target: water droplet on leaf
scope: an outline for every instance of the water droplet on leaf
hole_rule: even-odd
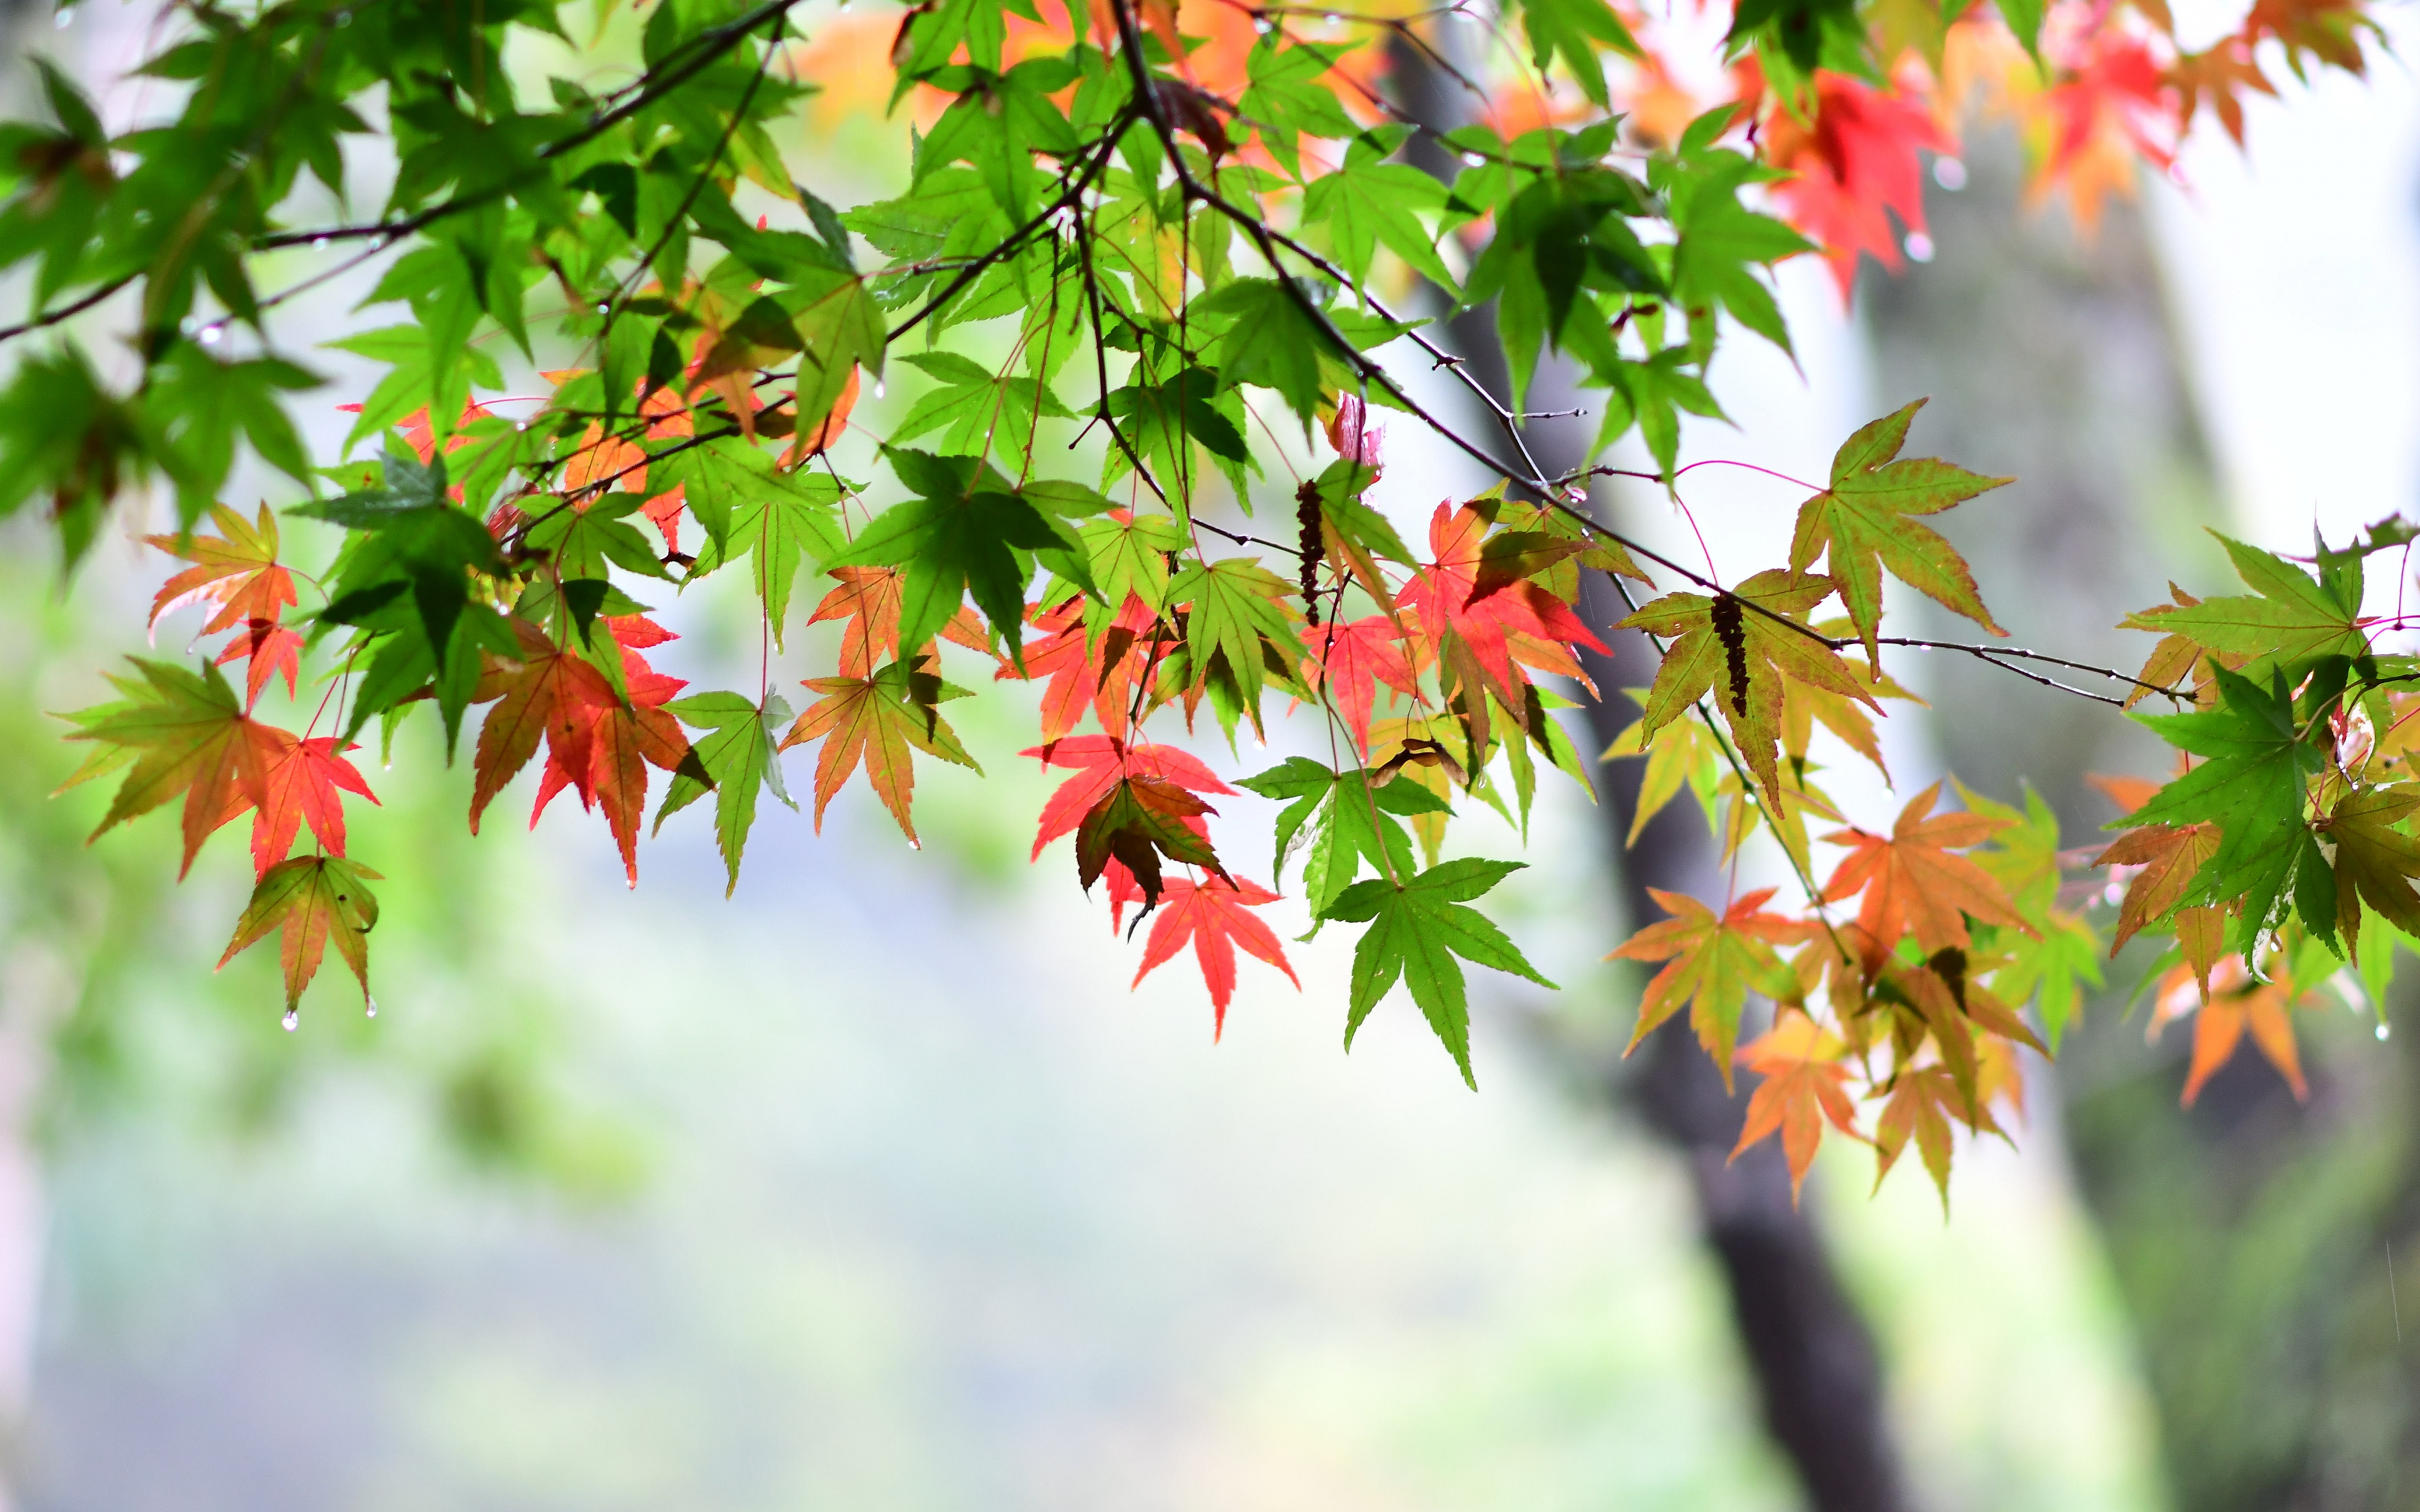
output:
[[[1905,239],[1904,250],[1910,260],[1918,263],[1928,263],[1932,260],[1935,253],[1934,244],[1929,235],[1921,231],[1910,233]]]
[[[1964,188],[1969,178],[1962,162],[1957,159],[1945,157],[1936,160],[1933,168],[1933,176],[1937,184],[1946,191],[1957,192]]]
[[[1462,161],[1466,167],[1476,168],[1483,166],[1487,160],[1480,153],[1472,151],[1462,154]]]
[[[2380,1041],[2387,1041],[2391,1036],[2391,1029],[2388,1024],[2381,1022],[2377,1026],[2375,1031],[2376,1037]]]
[[[1256,15],[1253,23],[1255,31],[1262,35],[1268,35],[1276,30],[1276,23],[1265,14]]]
[[[54,17],[54,23],[57,28],[63,30],[68,28],[72,23],[75,12],[72,7],[59,8]]]
[[[379,1010],[374,998],[365,998],[365,1016],[373,1019],[377,1017]]]
[[[877,379],[874,389],[874,397],[878,401],[885,397],[887,390],[887,383],[881,379]]]
[[[283,1028],[289,1033],[295,1032],[299,1027],[299,1010],[290,1007],[286,1011],[282,1021]]]

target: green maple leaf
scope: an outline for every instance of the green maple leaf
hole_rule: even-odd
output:
[[[1606,0],[1522,0],[1524,29],[1530,43],[1534,65],[1543,71],[1559,53],[1570,72],[1600,108],[1610,107],[1609,92],[1597,51],[1599,43],[1635,58],[1642,55],[1638,44]]]
[[[819,566],[846,548],[837,509],[844,486],[823,472],[783,472],[758,449],[735,440],[695,447],[670,459],[675,466],[659,478],[650,468],[651,489],[681,482],[688,509],[706,526],[709,539],[688,575],[694,579],[743,556],[751,559],[752,576],[779,649],[783,641],[787,607],[801,558]]]
[[[1221,378],[1229,385],[1249,383],[1276,390],[1297,414],[1307,418],[1315,413],[1321,394],[1320,358],[1336,347],[1325,330],[1308,314],[1294,290],[1271,278],[1241,278],[1193,302],[1192,315],[1228,319],[1215,357]]]
[[[905,564],[899,630],[901,646],[923,646],[947,624],[970,593],[1015,657],[1020,655],[1024,590],[1032,574],[1031,551],[1062,553],[1085,573],[1083,542],[1073,531],[1010,489],[999,475],[973,456],[940,456],[890,446],[885,453],[903,482],[923,496],[885,511],[848,548],[824,563],[828,567]]]
[[[1367,768],[1338,772],[1308,757],[1292,757],[1279,766],[1239,780],[1239,785],[1264,796],[1287,802],[1275,825],[1275,856],[1271,871],[1273,884],[1281,878],[1286,858],[1298,845],[1307,825],[1312,827],[1302,876],[1304,895],[1314,920],[1311,935],[1318,932],[1326,908],[1352,884],[1364,861],[1377,877],[1410,876],[1417,869],[1410,837],[1396,817],[1451,812],[1451,805],[1420,784],[1409,780],[1375,781]]]
[[[1400,127],[1365,132],[1351,143],[1338,170],[1311,181],[1302,206],[1304,224],[1328,224],[1340,268],[1357,281],[1367,275],[1376,245],[1383,244],[1450,294],[1455,282],[1435,249],[1435,240],[1413,212],[1442,208],[1447,194],[1436,179],[1410,164],[1385,162],[1410,131]]]
[[[2420,807],[2420,787],[2406,785],[2348,792],[2317,827],[2335,845],[2335,882],[2338,923],[2348,946],[2358,949],[2363,903],[2394,926],[2409,933],[2420,933],[2420,896],[2414,893],[2412,878],[2420,877],[2420,841],[2400,827]]]
[[[1110,614],[1122,609],[1128,596],[1134,596],[1156,613],[1166,608],[1170,584],[1169,553],[1185,550],[1191,543],[1176,521],[1164,516],[1133,515],[1123,520],[1109,517],[1085,526],[1079,532],[1089,553],[1092,576]]]
[[[890,435],[893,442],[906,441],[946,427],[942,442],[951,452],[982,455],[996,444],[1021,471],[1028,463],[1038,421],[1042,416],[1067,417],[1072,411],[1038,378],[994,372],[957,353],[939,351],[907,356],[901,359],[940,381],[943,386],[922,397]]]
[[[1465,858],[1444,862],[1403,883],[1374,878],[1350,887],[1324,912],[1326,918],[1372,924],[1356,948],[1345,1043],[1348,1050],[1359,1026],[1389,989],[1401,979],[1470,1086],[1476,1088],[1469,1054],[1466,986],[1458,957],[1552,987],[1494,922],[1465,903],[1486,893],[1523,863]]]
[[[1985,477],[1933,458],[1896,459],[1921,399],[1856,431],[1837,452],[1828,489],[1801,504],[1791,550],[1792,569],[1802,572],[1828,548],[1827,570],[1839,587],[1844,605],[1873,665],[1879,666],[1876,634],[1882,610],[1882,569],[1995,634],[2005,635],[1981,600],[1965,560],[1944,539],[1913,517],[1939,512],[2013,479]]]
[[[793,719],[793,710],[777,695],[768,695],[762,707],[730,692],[713,692],[672,702],[664,706],[690,727],[715,732],[691,745],[707,780],[684,767],[675,774],[654,823],[657,833],[667,816],[701,797],[710,786],[716,795],[716,839],[728,871],[727,897],[735,890],[746,840],[752,824],[759,787],[768,788],[781,802],[797,809],[788,795],[777,752],[783,727]]]
[[[2362,585],[2357,557],[2350,573],[2340,573],[2336,592],[2282,558],[2218,534],[2240,576],[2256,594],[2211,598],[2194,604],[2161,605],[2128,616],[2120,627],[2178,635],[2212,652],[2256,659],[2241,671],[2255,676],[2271,661],[2295,666],[2330,655],[2359,657],[2370,652],[2359,612]]]
[[[1187,622],[1187,640],[1196,678],[1211,676],[1213,656],[1221,660],[1256,728],[1260,728],[1260,696],[1267,676],[1264,644],[1292,673],[1301,659],[1299,632],[1283,604],[1295,587],[1260,565],[1256,559],[1232,558],[1190,566],[1169,586],[1170,599],[1191,604]]]
[[[2220,707],[2192,714],[2134,717],[2171,745],[2208,759],[2165,786],[2115,827],[2216,822],[2222,834],[2218,849],[2186,887],[2185,903],[2222,903],[2241,899],[2240,937],[2247,943],[2273,919],[2282,897],[2307,857],[2323,876],[2328,869],[2302,821],[2306,779],[2322,768],[2323,756],[2296,731],[2292,698],[2279,671],[2268,688],[2222,668],[2216,672],[2221,691]],[[2333,918],[2317,924],[2319,933],[2334,933]]]

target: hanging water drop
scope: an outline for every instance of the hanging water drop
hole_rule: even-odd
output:
[[[1479,168],[1484,165],[1486,159],[1480,153],[1473,151],[1468,151],[1462,154],[1462,161],[1466,166],[1472,168]]]
[[[597,306],[597,312],[601,315],[611,314],[611,302],[600,301]]]
[[[2390,1025],[2381,1022],[2377,1026],[2375,1032],[2376,1037],[2380,1041],[2387,1041],[2391,1036]]]
[[[54,19],[54,23],[57,28],[63,30],[68,28],[72,23],[75,12],[73,7],[64,7],[57,10]]]
[[[205,347],[214,346],[220,341],[224,330],[216,323],[204,328],[200,332],[198,338],[200,344]]]
[[[313,237],[310,245],[315,249],[322,249],[328,245],[330,239],[324,235]]]
[[[1920,231],[1909,233],[1904,241],[1904,249],[1909,260],[1921,264],[1931,261],[1935,254],[1935,246],[1929,235]]]
[[[374,997],[365,997],[365,1017],[375,1019],[378,1015],[378,1006],[375,1001]]]
[[[282,1021],[283,1028],[289,1033],[295,1032],[299,1027],[299,1010],[290,1007],[286,1011]]]
[[[1333,30],[1342,25],[1342,18],[1338,13],[1330,12],[1325,15],[1323,19],[1324,25],[1328,29]]]
[[[1942,189],[1954,193],[1962,190],[1968,181],[1968,176],[1962,161],[1954,158],[1944,157],[1937,160],[1933,166],[1933,176],[1936,182]]]
[[[909,837],[908,842],[912,850],[921,851],[921,841],[913,837]]]
[[[1277,23],[1264,12],[1255,16],[1253,25],[1256,32],[1264,36],[1276,31]]]
[[[887,386],[884,380],[877,378],[874,388],[874,397],[878,401],[883,399],[886,395]]]

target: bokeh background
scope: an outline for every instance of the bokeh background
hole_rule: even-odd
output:
[[[1302,990],[1250,962],[1220,1043],[1188,958],[1128,990],[1139,950],[1070,885],[1064,854],[1025,858],[1046,779],[1016,758],[1032,717],[1013,686],[949,710],[988,779],[930,763],[920,773],[921,853],[858,791],[824,825],[766,805],[734,901],[699,813],[669,824],[629,891],[600,826],[565,804],[522,834],[523,783],[473,841],[428,728],[406,730],[354,851],[387,872],[377,1019],[324,982],[289,1036],[264,953],[209,972],[249,879],[224,841],[179,888],[164,820],[85,843],[101,795],[45,796],[75,762],[46,712],[95,702],[163,570],[135,513],[64,590],[34,520],[6,526],[0,623],[0,1402],[13,1504],[62,1512],[650,1508],[1186,1512],[1790,1508],[1798,1492],[1767,1440],[1679,1164],[1621,1114],[1606,1064],[1634,1014],[1638,978],[1598,958],[1621,935],[1596,821],[1568,790],[1543,798],[1504,921],[1561,994],[1480,980],[1477,1096],[1398,1000],[1341,1054],[1345,940],[1292,947]],[[2025,481],[1957,522],[1993,606],[2025,644],[2117,660],[2143,652],[2106,626],[2177,574],[2221,588],[2205,525],[2287,548],[2420,503],[2420,88],[2392,59],[2366,84],[2338,80],[2253,104],[2248,155],[2213,137],[2093,221],[2025,198],[2016,143],[1983,120],[1929,199],[1931,260],[1862,285],[1851,314],[1815,266],[1784,278],[1800,363],[1737,343],[1716,387],[1737,422],[1694,428],[1683,451],[1813,473],[1855,424],[1928,393],[1916,447]],[[2019,1145],[1962,1153],[1948,1216],[1914,1168],[1873,1193],[1870,1155],[1834,1145],[1807,1196],[1882,1347],[1892,1427],[1919,1505],[1980,1511],[2399,1505],[2416,1399],[2393,1284],[2397,1240],[2419,1215],[2407,1050],[2352,1013],[2304,1017],[2316,1093],[2299,1107],[2249,1055],[2180,1114],[2181,1036],[2149,1048],[2116,996],[2097,1003],[2055,1075],[2038,1066]],[[1948,769],[2004,797],[2030,772],[2079,837],[2105,817],[2078,777],[2143,762],[2119,722],[1958,668],[1901,666],[1933,711],[1894,722],[1902,793]],[[147,6],[7,10],[9,98],[37,52],[93,82],[116,124],[139,117]],[[797,123],[811,183],[845,204],[883,194],[907,148],[861,67]],[[1796,495],[1702,471],[1689,495],[1726,569],[1774,552]],[[661,667],[711,684],[756,654],[742,605],[676,601]],[[1385,494],[1407,530],[1445,493],[1484,486],[1395,424]],[[334,285],[278,328],[295,350],[339,332],[362,289]],[[317,352],[323,452],[342,439],[349,358]],[[844,65],[894,21],[803,10]],[[1641,532],[1684,531],[1656,500],[1616,501]],[[1838,793],[1879,819],[1892,799],[1843,772]],[[1225,817],[1249,835],[1267,817],[1244,798]]]

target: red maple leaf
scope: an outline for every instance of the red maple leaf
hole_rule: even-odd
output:
[[[481,679],[475,701],[499,700],[483,722],[474,757],[473,830],[487,803],[532,759],[543,735],[548,755],[531,821],[534,825],[554,795],[568,787],[592,810],[601,802],[631,881],[635,882],[635,845],[647,786],[646,764],[675,769],[689,748],[675,717],[661,708],[686,683],[653,671],[637,651],[675,638],[642,615],[605,618],[622,656],[630,702],[624,706],[601,671],[574,653],[554,645],[533,626],[516,623],[524,654],[517,661],[492,661]]]
[[[1158,617],[1138,595],[1129,594],[1122,612],[1095,638],[1088,634],[1084,600],[1079,597],[1032,616],[1033,625],[1049,634],[1024,646],[1024,671],[1003,659],[994,680],[1047,678],[1040,710],[1044,740],[1057,741],[1077,728],[1088,704],[1107,735],[1123,739],[1126,733],[1134,678],[1141,672],[1145,653],[1144,636]]]
[[[1527,676],[1515,668],[1516,662],[1557,674],[1579,678],[1583,672],[1568,648],[1575,642],[1605,653],[1608,649],[1565,603],[1534,582],[1516,581],[1481,596],[1477,594],[1487,520],[1476,508],[1441,502],[1433,514],[1429,535],[1435,557],[1398,596],[1400,606],[1416,614],[1433,656],[1445,656],[1452,638],[1466,645],[1491,689],[1509,709],[1518,713],[1526,702]]]
[[[258,877],[287,856],[301,825],[305,822],[327,853],[342,858],[347,849],[341,792],[350,792],[375,804],[379,801],[357,768],[341,752],[339,741],[332,736],[299,738],[275,730],[277,752],[265,761],[261,798],[255,819],[251,846]],[[252,805],[248,798],[239,796],[237,812]]]
[[[1070,736],[1020,753],[1039,760],[1045,764],[1077,769],[1045,804],[1032,855],[1034,859],[1054,840],[1077,831],[1086,814],[1125,779],[1152,779],[1198,793],[1231,795],[1237,791],[1223,782],[1195,757],[1176,747],[1149,744],[1132,745],[1107,735]]]
[[[1236,983],[1235,946],[1283,971],[1299,991],[1299,982],[1286,959],[1278,937],[1264,920],[1246,910],[1277,901],[1280,896],[1242,877],[1232,882],[1213,876],[1199,884],[1173,878],[1165,883],[1166,903],[1154,924],[1134,984],[1170,959],[1190,939],[1215,1008],[1214,1040],[1222,1036],[1224,1017]]]
[[[1307,677],[1315,690],[1326,685],[1330,699],[1347,725],[1358,751],[1367,759],[1370,748],[1370,726],[1379,682],[1407,696],[1417,696],[1418,680],[1404,653],[1401,629],[1384,615],[1373,615],[1347,625],[1329,624],[1308,632]]]
[[[1797,176],[1773,190],[1792,224],[1821,244],[1845,301],[1850,293],[1861,255],[1869,254],[1894,273],[1904,268],[1901,246],[1885,212],[1893,213],[1908,233],[1924,233],[1921,151],[1955,154],[1958,143],[1925,104],[1838,74],[1820,71],[1816,76],[1818,104],[1811,129],[1797,122],[1788,111],[1775,111],[1766,125],[1768,160]]]
[[[305,641],[302,635],[273,621],[255,619],[248,622],[244,631],[227,642],[215,660],[221,666],[240,658],[249,658],[246,680],[246,707],[255,703],[271,676],[283,672],[290,697],[299,686],[300,655]]]
[[[599,674],[593,683],[566,683],[577,695],[557,706],[568,738],[558,742],[549,726],[549,758],[533,811],[533,827],[552,797],[568,786],[578,792],[584,808],[602,808],[625,864],[628,881],[636,887],[635,848],[648,788],[647,764],[673,771],[687,754],[690,745],[675,717],[661,707],[685,687],[687,681],[654,672],[636,649],[676,638],[640,615],[606,618],[621,652],[629,698],[627,705],[613,698]]]

